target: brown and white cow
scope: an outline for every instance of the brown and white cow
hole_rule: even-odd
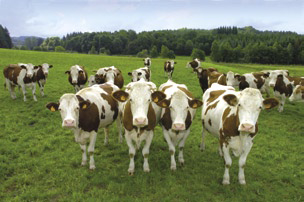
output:
[[[239,90],[243,90],[248,87],[253,88],[259,89],[262,93],[265,92],[266,92],[268,98],[270,95],[270,89],[268,84],[269,82],[268,74],[266,74],[262,72],[251,72],[253,73],[248,73],[244,74],[240,77]]]
[[[87,72],[85,70],[83,66],[75,65],[73,66],[71,66],[70,70],[65,72],[65,74],[69,74],[68,81],[69,81],[72,86],[73,84],[76,93],[80,90],[84,88],[86,81],[87,83],[88,77]]]
[[[179,151],[178,160],[181,165],[184,165],[184,158],[183,153],[184,147],[186,140],[190,133],[190,127],[195,115],[196,109],[202,105],[201,101],[194,98],[191,92],[187,89],[186,85],[182,84],[177,84],[170,80],[160,86],[159,90],[163,92],[167,98],[157,103],[159,106],[163,108],[162,110],[160,122],[162,126],[164,137],[167,142],[171,156],[171,163],[170,167],[172,171],[176,170],[175,152],[175,148],[178,143]]]
[[[293,91],[293,92],[289,98],[290,101],[293,102],[295,101],[300,102],[304,102],[304,78],[303,81],[301,85],[296,85],[296,86]]]
[[[37,101],[36,94],[36,81],[35,70],[38,69],[38,66],[34,66],[34,65],[30,63],[28,64],[18,63],[20,64],[11,64],[4,68],[3,72],[5,79],[5,85],[8,89],[10,93],[12,99],[16,99],[16,95],[14,89],[16,86],[21,87],[23,93],[24,101],[26,101],[27,100],[26,95],[26,87],[32,88],[31,89],[34,101]]]
[[[201,67],[201,63],[199,59],[198,58],[194,58],[196,59],[193,59],[193,61],[187,63],[186,68],[192,68],[193,70],[194,73],[196,69],[200,67]]]
[[[240,79],[241,75],[237,73],[231,72],[233,71],[228,71],[226,75],[226,82],[227,86],[238,87],[240,82]]]
[[[90,77],[88,79],[88,87],[92,86],[96,84],[95,75],[90,75]]]
[[[239,171],[238,178],[240,184],[246,184],[244,170],[247,157],[252,147],[254,138],[258,131],[258,125],[257,120],[262,109],[269,109],[275,107],[279,103],[277,99],[271,98],[263,99],[263,98],[259,90],[252,88],[246,88],[245,90],[237,92],[230,86],[223,86],[218,84],[213,84],[203,95],[202,121],[203,125],[202,140],[201,149],[204,149],[204,142],[205,130],[219,138],[219,149],[220,155],[224,157],[225,169],[222,184],[230,184],[229,169],[232,163],[232,160],[230,154],[230,149],[232,150],[233,154],[239,158]]]
[[[40,89],[40,92],[43,97],[44,95],[44,87],[46,83],[47,78],[49,73],[49,68],[52,68],[53,66],[54,65],[50,65],[46,63],[45,63],[41,65],[38,65],[38,70],[35,72],[36,80]]]
[[[124,80],[122,74],[122,72],[117,68],[113,66],[109,67],[99,68],[95,75],[95,80],[97,84],[101,84],[107,82],[112,82],[120,88],[122,88],[124,84]]]
[[[144,66],[150,68],[152,63],[150,58],[148,57],[144,59],[143,58],[144,64]]]
[[[82,166],[86,165],[87,161],[86,147],[88,141],[89,143],[88,151],[90,158],[90,169],[95,169],[94,153],[97,134],[99,128],[104,128],[105,136],[104,144],[108,144],[109,127],[118,116],[118,104],[116,100],[111,97],[112,92],[118,90],[118,87],[109,83],[106,83],[101,85],[95,85],[91,87],[85,88],[79,91],[75,94],[66,94],[62,95],[58,103],[52,102],[49,103],[45,106],[52,112],[59,110],[62,118],[62,127],[70,129],[74,132],[75,141],[80,144],[82,152]],[[120,127],[120,122],[118,119],[117,123]]]
[[[172,77],[174,70],[174,65],[177,64],[174,60],[167,60],[164,64],[164,69],[165,77],[167,74],[168,79],[172,79]]]
[[[148,83],[151,79],[151,72],[149,68],[147,67],[143,67],[132,71],[133,72],[128,72],[128,75],[132,77],[131,82],[135,82],[140,80],[141,79],[145,80],[143,81],[148,81]]]
[[[150,170],[148,162],[149,150],[154,134],[154,129],[159,120],[161,108],[153,102],[158,102],[165,98],[164,92],[156,91],[156,85],[151,82],[146,82],[141,80],[137,82],[133,82],[129,83],[126,87],[126,91],[120,90],[113,93],[112,96],[118,101],[123,103],[121,110],[122,114],[122,120],[125,131],[125,138],[129,148],[129,152],[130,162],[128,170],[129,175],[133,175],[135,170],[134,157],[136,152],[136,148],[139,149],[142,141],[145,141],[145,144],[142,150],[142,154],[144,158],[144,162],[143,167],[144,172],[150,172]],[[137,145],[134,148],[133,142]]]
[[[199,83],[202,90],[204,93],[211,85],[211,84],[215,82],[224,85],[226,85],[226,75],[218,72],[219,71],[215,68],[204,68],[198,67],[200,68],[195,69],[195,71],[199,80]]]

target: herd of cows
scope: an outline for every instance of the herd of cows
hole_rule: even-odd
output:
[[[279,106],[279,112],[283,111],[284,102],[288,96],[291,101],[304,100],[304,79],[300,77],[290,77],[288,70],[267,70],[255,73],[249,73],[241,75],[233,72],[221,73],[215,68],[202,68],[199,60],[195,59],[187,64],[196,73],[201,87],[204,94],[202,100],[195,99],[185,84],[178,84],[172,81],[175,61],[171,60],[166,61],[164,65],[164,72],[169,80],[158,87],[151,80],[151,58],[145,58],[143,67],[128,73],[131,78],[131,82],[124,86],[124,79],[121,71],[113,66],[101,68],[94,75],[89,77],[84,67],[77,65],[72,66],[66,73],[70,84],[74,86],[76,93],[67,93],[61,96],[58,102],[50,102],[45,106],[52,112],[59,111],[62,119],[62,127],[70,129],[74,132],[75,141],[80,144],[82,151],[82,165],[87,165],[87,151],[89,155],[89,169],[95,169],[94,152],[97,133],[99,128],[103,128],[105,135],[104,144],[108,143],[109,128],[116,120],[119,136],[119,142],[123,141],[123,128],[126,142],[129,148],[130,165],[129,163],[128,174],[133,175],[135,171],[134,157],[142,142],[145,142],[142,150],[142,154],[144,158],[143,169],[146,173],[150,171],[148,160],[149,150],[153,138],[155,125],[160,124],[163,130],[164,137],[168,144],[171,157],[170,170],[176,170],[175,150],[178,144],[178,161],[182,166],[184,162],[183,150],[186,140],[190,133],[190,128],[197,109],[202,106],[202,141],[200,146],[201,150],[205,150],[204,138],[206,131],[218,137],[219,143],[219,154],[224,158],[225,168],[222,184],[230,184],[229,169],[232,162],[230,150],[239,158],[239,172],[238,176],[240,184],[246,184],[244,170],[246,159],[252,147],[254,138],[258,131],[257,121],[261,110]],[[18,63],[7,66],[4,70],[5,84],[13,100],[17,98],[13,89],[17,86],[21,88],[26,102],[26,87],[31,87],[34,101],[37,82],[42,96],[49,69],[53,65],[46,64],[38,65]],[[271,88],[273,88],[275,98],[269,98]],[[262,92],[266,92],[267,99],[262,98]],[[239,87],[239,91],[235,91],[235,87]],[[88,83],[88,87],[84,86]]]

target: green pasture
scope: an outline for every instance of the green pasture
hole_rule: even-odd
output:
[[[184,149],[185,164],[182,168],[179,164],[175,172],[170,171],[170,154],[162,133],[160,126],[156,127],[153,141],[150,150],[149,162],[151,173],[144,173],[142,169],[143,161],[141,150],[137,152],[135,160],[135,176],[129,176],[127,171],[129,163],[128,147],[124,140],[123,144],[118,144],[118,135],[115,123],[110,131],[109,145],[105,146],[103,142],[103,130],[99,131],[96,144],[95,157],[96,171],[90,171],[88,167],[81,167],[81,151],[79,145],[74,142],[74,136],[72,132],[61,127],[61,118],[58,112],[53,113],[46,109],[45,105],[49,102],[57,101],[63,93],[74,93],[74,89],[68,82],[67,75],[63,73],[74,64],[84,65],[89,75],[93,74],[92,70],[113,65],[122,71],[126,85],[130,80],[127,73],[132,70],[143,66],[143,60],[135,57],[37,52],[0,49],[0,66],[1,72],[6,65],[19,62],[37,64],[48,63],[54,66],[49,72],[49,76],[45,89],[46,97],[41,97],[38,88],[36,92],[38,101],[34,103],[29,90],[27,103],[23,101],[22,93],[16,88],[17,100],[11,100],[8,90],[0,87],[0,201],[140,201],[253,201],[304,201],[304,103],[291,103],[287,101],[283,112],[279,113],[276,108],[269,111],[262,111],[259,118],[259,132],[254,141],[253,147],[248,157],[245,172],[247,185],[243,186],[238,184],[238,159],[234,157],[230,171],[231,183],[228,187],[221,184],[224,168],[224,164],[217,151],[218,140],[209,134],[206,138],[206,151],[201,152],[199,148],[202,127],[200,119],[201,109],[198,110]],[[284,66],[270,65],[213,63],[208,61],[201,64],[205,67],[215,67],[221,72],[233,71],[243,73],[268,69],[288,69],[292,76],[304,76],[304,66]],[[189,69],[185,68],[186,64],[192,58],[186,57],[177,57],[173,80],[178,83],[186,84],[195,97],[201,99],[202,92],[195,74]],[[158,86],[167,80],[163,71],[163,66],[165,59],[152,59],[152,81]],[[0,85],[4,84],[4,76],[0,75]]]

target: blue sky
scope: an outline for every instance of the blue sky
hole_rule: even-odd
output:
[[[202,29],[212,29],[221,26],[236,26],[238,27],[251,26],[259,30],[284,31],[292,31],[300,34],[304,34],[304,0],[0,0],[0,24],[8,29],[11,36],[37,36],[44,37],[57,36],[61,37],[67,34],[75,31],[88,32],[128,30],[132,29],[138,32],[145,31],[169,29],[189,28]]]

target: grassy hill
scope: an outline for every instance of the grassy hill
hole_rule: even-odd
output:
[[[201,109],[197,110],[196,118],[192,126],[190,135],[186,142],[184,150],[185,167],[178,166],[175,172],[170,171],[170,155],[160,127],[156,127],[153,141],[150,150],[149,162],[151,173],[144,173],[142,169],[143,158],[139,150],[135,159],[135,175],[130,177],[127,171],[129,163],[128,148],[127,143],[118,144],[118,135],[115,123],[110,130],[109,146],[103,146],[103,130],[99,131],[96,144],[95,157],[96,171],[91,171],[86,167],[81,167],[81,151],[79,145],[74,142],[74,136],[72,132],[61,127],[60,113],[52,113],[45,108],[46,103],[58,100],[63,93],[74,93],[74,89],[68,82],[67,75],[63,73],[75,64],[84,65],[90,76],[97,68],[114,65],[122,71],[126,84],[131,80],[126,73],[143,65],[142,59],[134,57],[110,56],[23,51],[0,49],[0,67],[1,71],[8,64],[21,62],[37,64],[48,63],[53,65],[45,89],[46,97],[41,97],[37,89],[37,102],[33,101],[28,92],[28,102],[23,102],[22,93],[17,89],[17,100],[12,100],[7,89],[0,90],[0,148],[0,201],[7,201],[302,201],[304,196],[304,155],[303,151],[304,133],[303,117],[304,113],[304,103],[298,103],[292,104],[287,101],[283,112],[279,113],[276,109],[261,112],[259,119],[259,132],[254,141],[253,147],[248,157],[245,171],[247,186],[240,186],[237,179],[238,169],[238,159],[234,157],[232,166],[230,170],[231,185],[225,186],[221,185],[224,168],[223,160],[219,156],[217,152],[218,140],[210,135],[206,136],[206,151],[201,152],[199,148],[202,127],[200,119]],[[270,65],[213,63],[209,61],[202,63],[203,67],[216,67],[222,72],[232,71],[240,73],[244,73],[266,69],[288,69],[293,76],[304,76],[304,69],[300,66],[282,66]],[[178,57],[173,78],[174,82],[186,84],[195,97],[201,99],[202,92],[195,74],[185,67],[190,58],[186,57]],[[158,86],[167,80],[163,71],[163,64],[166,59],[152,59],[152,81]],[[0,83],[4,83],[3,74],[0,78]]]

